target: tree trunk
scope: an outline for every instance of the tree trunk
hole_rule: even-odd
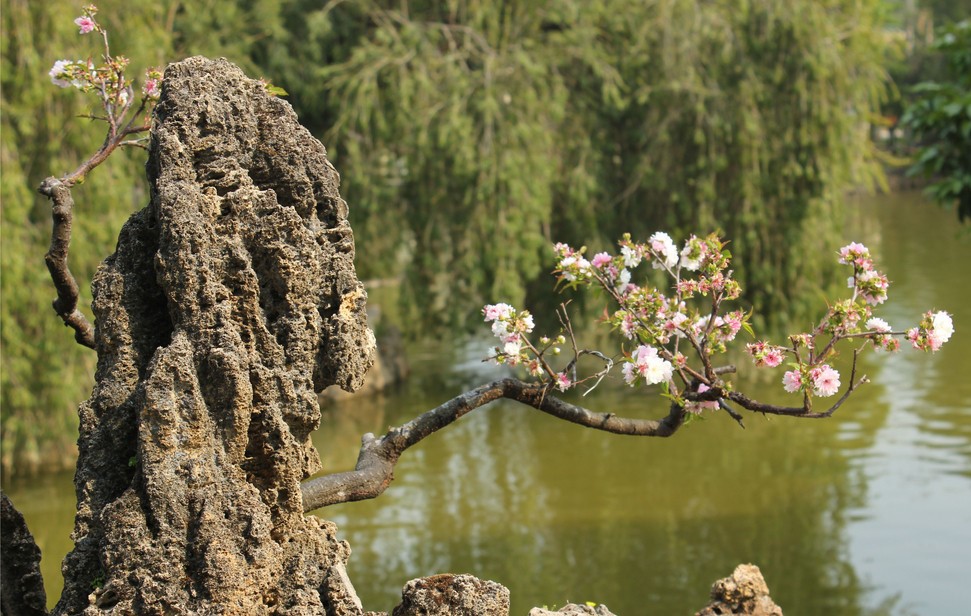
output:
[[[303,514],[300,482],[320,467],[309,437],[320,421],[316,393],[332,383],[353,391],[373,361],[374,343],[364,312],[366,295],[353,269],[354,244],[345,204],[338,192],[339,178],[320,143],[300,126],[291,107],[227,61],[196,58],[168,66],[154,122],[147,167],[151,190],[150,205],[132,216],[121,231],[117,251],[102,264],[93,282],[98,368],[93,396],[81,405],[75,548],[65,561],[65,589],[55,614],[211,614],[324,614],[360,612],[342,586],[348,547],[336,539],[334,525]]]

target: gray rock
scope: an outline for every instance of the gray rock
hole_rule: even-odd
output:
[[[753,616],[782,616],[782,610],[770,597],[767,585],[758,567],[750,564],[739,564],[731,576],[717,581],[713,585],[711,591],[711,603],[705,608],[697,613],[697,616],[740,615]]]
[[[354,245],[345,204],[338,192],[339,178],[320,143],[300,126],[291,107],[227,61],[194,57],[167,67],[154,122],[147,167],[151,190],[150,205],[130,218],[121,232],[115,254],[106,259],[93,280],[98,366],[93,396],[80,407],[79,460],[75,483],[79,501],[74,538],[77,547],[65,560],[65,591],[55,613],[337,614],[362,613],[352,590],[338,588],[349,551],[333,524],[303,515],[299,482],[319,468],[319,458],[308,437],[320,420],[317,392],[334,383],[349,391],[359,386],[373,360],[374,342],[364,314],[366,295],[353,269]],[[329,597],[343,597],[338,607],[328,605]]]
[[[0,613],[21,616],[45,616],[47,612],[46,607],[46,594],[40,567],[41,553],[21,514],[14,506],[5,493],[0,492],[0,562]]]
[[[507,616],[509,612],[509,590],[496,582],[482,580],[470,575],[441,574],[409,581],[402,590],[402,603],[393,609],[392,616]]]

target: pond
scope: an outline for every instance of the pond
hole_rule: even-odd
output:
[[[957,333],[939,353],[928,355],[906,348],[891,358],[865,354],[862,369],[872,379],[829,421],[746,416],[744,431],[723,413],[695,422],[670,439],[642,439],[609,435],[567,424],[513,403],[499,403],[479,410],[407,452],[397,466],[394,484],[378,500],[335,506],[317,513],[336,521],[352,547],[349,572],[368,610],[391,610],[405,580],[440,572],[465,572],[503,583],[512,591],[512,614],[524,615],[530,607],[596,600],[620,615],[690,614],[706,605],[709,585],[744,561],[758,564],[785,614],[959,614],[966,606],[965,590],[971,575],[971,456],[971,299],[966,268],[971,259],[971,240],[957,236],[955,217],[911,193],[863,200],[846,239],[866,242],[891,280],[891,303],[876,312],[898,329],[916,322],[925,308],[945,309],[953,314]],[[501,376],[499,368],[482,363],[488,340],[456,347],[426,344],[411,350],[412,379],[387,395],[327,407],[315,441],[327,471],[353,468],[361,435],[395,426],[467,389]],[[44,571],[52,599],[58,594],[60,558],[69,550],[74,501],[69,475],[4,486],[26,517],[44,552]],[[606,384],[581,401],[589,408],[640,417],[659,417],[666,411],[658,399],[616,384]],[[784,403],[777,372],[747,370],[741,389]]]

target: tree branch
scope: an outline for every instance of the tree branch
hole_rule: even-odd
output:
[[[78,308],[79,286],[68,266],[67,262],[72,230],[74,202],[68,185],[53,177],[48,177],[37,190],[52,201],[52,232],[50,248],[44,257],[58,296],[53,303],[54,309],[64,322],[75,331],[75,339],[79,344],[94,349],[95,345],[93,326]]]
[[[673,435],[684,423],[686,412],[681,405],[672,402],[668,416],[660,420],[624,418],[611,413],[597,413],[549,395],[549,385],[506,378],[470,390],[419,416],[401,427],[393,428],[380,439],[369,433],[362,438],[362,444],[355,470],[323,476],[305,481],[301,487],[305,512],[335,504],[375,498],[387,488],[393,479],[393,469],[400,456],[405,450],[472,411],[500,398],[514,400],[553,416],[582,426],[622,435],[667,437]]]

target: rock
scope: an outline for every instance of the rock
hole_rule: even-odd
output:
[[[482,580],[470,575],[441,574],[409,581],[402,590],[402,603],[393,609],[392,616],[507,616],[509,612],[509,590],[496,582]]]
[[[616,616],[604,605],[600,604],[595,606],[574,604],[571,603],[564,606],[555,611],[537,607],[530,610],[528,616],[554,616],[558,614],[572,616]]]
[[[47,615],[46,596],[40,568],[41,553],[21,514],[13,505],[5,493],[0,492],[0,562],[0,614],[23,616],[43,616]]]
[[[338,403],[359,399],[363,396],[378,394],[401,383],[410,374],[410,368],[401,331],[396,327],[391,325],[385,327],[383,332],[377,336],[376,352],[374,364],[368,372],[361,387],[353,392],[348,392],[336,386],[329,387],[320,394],[321,403]],[[374,326],[375,320],[372,315],[376,313],[369,305],[368,314],[369,323]]]
[[[711,603],[705,608],[697,613],[696,616],[741,615],[752,616],[782,616],[782,609],[771,599],[767,585],[758,567],[750,564],[739,564],[731,576],[717,581],[711,587]]]
[[[332,524],[303,514],[300,481],[319,469],[319,458],[309,439],[320,418],[317,393],[332,383],[349,390],[359,387],[373,360],[374,341],[365,316],[366,295],[353,267],[354,243],[345,205],[338,192],[339,179],[322,145],[300,126],[291,107],[228,62],[194,57],[167,67],[154,119],[147,167],[151,190],[150,205],[133,215],[122,229],[115,253],[103,262],[92,282],[98,362],[94,392],[80,408],[79,458],[75,482],[78,499],[74,551],[65,559],[65,589],[55,614],[106,613],[361,614],[359,602],[341,572],[350,552]]]

